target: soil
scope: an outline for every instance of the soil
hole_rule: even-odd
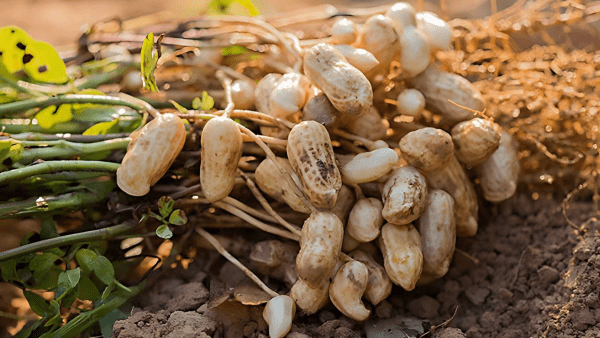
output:
[[[401,331],[408,337],[416,337],[433,329],[430,336],[439,338],[480,337],[600,337],[600,303],[598,286],[600,282],[600,221],[592,217],[596,212],[592,202],[572,202],[567,214],[575,224],[585,224],[577,230],[566,221],[559,201],[551,199],[532,200],[531,196],[522,194],[498,205],[489,204],[482,207],[480,231],[474,238],[459,239],[451,269],[445,277],[409,293],[396,286],[391,296],[373,309],[374,315],[365,323],[353,322],[330,305],[312,316],[297,316],[288,337],[398,337]],[[137,300],[132,316],[115,324],[113,338],[158,337],[268,337],[268,328],[261,315],[263,306],[246,306],[235,300],[231,289],[244,281],[244,276],[212,253],[206,253],[196,258],[186,269],[178,268],[157,283]]]

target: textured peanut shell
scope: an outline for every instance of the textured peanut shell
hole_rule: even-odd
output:
[[[366,73],[375,67],[380,63],[371,52],[361,48],[357,48],[347,45],[337,45],[333,47],[335,47],[346,59],[349,64],[356,68],[363,73]]]
[[[242,153],[243,140],[240,132],[237,123],[230,119],[225,117],[217,117],[208,121],[202,130],[201,139],[201,155],[200,178],[202,191],[205,197],[208,201],[213,202],[220,200],[227,196],[233,188],[235,181],[237,166]]]
[[[431,64],[420,74],[408,80],[408,84],[421,92],[426,97],[426,107],[433,112],[440,114],[450,123],[455,123],[473,118],[474,114],[469,111],[452,104],[449,100],[461,105],[477,111],[483,111],[485,107],[485,103],[482,98],[481,94],[477,88],[465,78],[458,75],[441,71],[435,64]]]
[[[468,178],[464,169],[454,155],[446,166],[438,171],[428,172],[423,172],[431,188],[440,189],[445,191],[451,195],[455,202],[455,208],[456,234],[460,237],[469,237],[474,236],[477,232],[478,226],[477,222],[478,216],[478,207],[477,196],[473,186]]]
[[[323,279],[329,278],[330,273],[337,261],[337,257],[341,251],[343,236],[343,225],[339,218],[332,213],[327,211],[316,211],[311,214],[309,218],[305,221],[302,229],[300,242],[301,248],[296,260],[296,265],[298,276],[308,284],[311,288],[316,288],[322,283]]]
[[[317,311],[321,309],[329,303],[329,287],[330,283],[329,278],[325,278],[321,283],[314,288],[312,288],[304,281],[302,279],[298,279],[291,289],[289,295],[295,302],[297,306],[303,313],[308,315],[316,313]]]
[[[337,198],[335,206],[330,211],[337,216],[341,220],[344,225],[348,218],[350,212],[355,202],[355,195],[352,189],[348,188],[347,186],[343,185],[338,194],[338,198]]]
[[[290,331],[296,310],[296,306],[294,300],[290,297],[286,295],[279,295],[268,301],[263,311],[263,317],[269,326],[269,338],[282,338]]]
[[[368,112],[353,119],[346,119],[341,121],[342,128],[353,134],[373,141],[382,139],[386,137],[389,125],[387,120],[383,119],[374,106]]]
[[[373,54],[380,63],[366,74],[369,79],[373,78],[376,74],[387,73],[393,60],[397,59],[400,53],[400,47],[398,31],[401,31],[401,27],[391,19],[382,15],[376,15],[369,18],[365,23],[358,41],[354,46],[366,50]]]
[[[323,125],[327,128],[334,128],[338,122],[339,111],[333,106],[327,97],[322,91],[318,90],[318,92],[309,99],[303,108],[302,113],[302,121],[313,120]]]
[[[148,193],[150,189],[166,172],[180,152],[183,147],[186,136],[185,126],[178,116],[171,114],[162,114],[144,126],[131,134],[131,141],[128,146],[126,154],[116,174],[118,187],[128,194],[134,196],[142,196]]]
[[[366,289],[364,295],[366,299],[374,305],[378,304],[390,295],[392,290],[392,283],[386,272],[384,267],[377,263],[373,257],[368,253],[360,249],[358,249],[351,252],[349,256],[358,261],[363,262],[369,271],[369,277]]]
[[[347,163],[340,167],[343,182],[347,184],[359,184],[374,181],[388,173],[398,161],[398,155],[393,149],[387,148],[381,148],[368,152],[359,154],[355,156]]]
[[[255,106],[258,111],[269,115],[274,116],[271,111],[270,106],[270,96],[272,92],[276,87],[278,80],[283,76],[280,74],[270,73],[265,76],[260,80],[256,86],[254,94],[255,98]]]
[[[382,214],[387,222],[397,224],[407,224],[417,219],[425,209],[427,201],[428,189],[426,179],[418,170],[411,166],[405,166],[395,170],[383,187],[382,196],[384,206]]]
[[[384,222],[382,215],[383,204],[379,199],[373,198],[362,198],[357,201],[350,212],[346,228],[346,232],[355,239],[361,242],[369,242],[375,239],[379,236],[380,230]]]
[[[455,148],[455,154],[459,161],[469,167],[473,167],[486,161],[499,146],[501,137],[500,130],[500,126],[492,121],[480,118],[476,118],[470,120],[461,122],[454,126],[451,131],[452,138]]]
[[[519,161],[517,151],[518,149],[517,144],[509,133],[502,131],[501,134],[500,147],[485,162],[476,167],[484,198],[491,202],[500,202],[505,200],[514,195],[516,191],[518,178],[520,170]]]
[[[369,111],[372,105],[373,97],[372,86],[363,73],[348,63],[342,54],[330,45],[322,43],[314,46],[308,50],[304,56],[304,72],[313,82],[317,86],[323,91],[337,110],[349,116],[358,116]]]
[[[369,317],[370,311],[365,306],[361,299],[367,287],[368,281],[369,271],[364,264],[356,260],[352,260],[342,266],[333,279],[329,287],[329,296],[332,302],[343,314],[352,319],[358,321],[364,321]]]
[[[439,278],[445,275],[449,268],[455,248],[456,236],[456,227],[454,217],[454,201],[450,195],[442,190],[434,189],[430,191],[428,199],[428,205],[424,212],[418,220],[417,225],[421,238],[423,258],[423,273],[435,278]]]
[[[341,175],[335,162],[332,144],[328,132],[324,126],[314,121],[305,121],[294,126],[289,135],[288,139],[287,154],[292,167],[301,180],[304,191],[316,208],[330,209],[335,205],[338,193],[342,186]]]
[[[255,170],[255,179],[257,184],[262,191],[271,197],[278,201],[285,203],[290,206],[293,210],[307,214],[311,212],[310,210],[295,193],[283,176],[283,174],[278,168],[282,168],[291,173],[293,170],[288,160],[284,158],[276,157],[277,165],[269,158],[264,159]]]
[[[429,171],[434,171],[442,168],[453,158],[454,150],[454,146],[451,135],[440,129],[428,127],[409,132],[400,141],[399,145],[401,152],[401,156],[412,166],[420,170]]]
[[[421,239],[419,233],[412,224],[398,225],[388,223],[383,226],[381,231],[381,235],[378,239],[378,243],[383,256],[385,269],[390,279],[396,284],[402,287],[407,291],[413,290],[422,272],[423,262],[423,257],[421,249]]]

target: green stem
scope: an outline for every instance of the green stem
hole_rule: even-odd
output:
[[[0,130],[5,133],[10,134],[16,134],[28,132],[32,132],[56,134],[71,133],[71,134],[82,133],[91,126],[91,124],[72,120],[67,122],[59,123],[48,129],[44,129],[40,126],[36,124],[32,124],[32,119],[0,119]],[[0,105],[0,109],[4,107],[4,105]]]
[[[0,105],[0,116],[8,114],[22,112],[34,108],[43,108],[54,105],[67,104],[91,104],[112,105],[129,107],[138,111],[145,110],[142,106],[114,97],[109,96],[97,95],[68,94],[66,95],[61,95],[48,97],[44,97],[9,103]]]
[[[108,151],[120,149],[126,149],[130,141],[127,137],[122,139],[116,139],[92,143],[78,143],[61,140],[53,141],[45,141],[41,142],[37,141],[25,141],[19,142],[25,147],[48,145],[48,147],[25,149],[18,163],[27,164],[32,162],[35,160],[40,159],[44,160],[77,156],[87,155],[103,151]]]
[[[0,253],[0,262],[12,259],[26,255],[58,247],[71,245],[79,243],[93,242],[99,240],[107,240],[126,233],[135,228],[140,222],[133,224],[129,222],[101,229],[57,237],[36,242],[1,252]]]
[[[5,83],[14,89],[22,93],[37,97],[43,96],[43,94],[37,91],[31,90],[29,89],[19,85],[18,81],[13,80],[5,77],[0,76],[0,83]]]
[[[117,170],[120,164],[100,161],[49,161],[19,169],[15,169],[0,173],[0,184],[1,184],[35,175],[46,174],[61,171],[106,171],[113,172]]]
[[[39,133],[25,132],[27,133],[13,134],[9,137],[16,140],[27,141],[49,141],[62,140],[81,143],[89,143],[103,141],[113,139],[121,138],[125,138],[129,136],[129,133],[108,134],[102,135],[90,135],[68,134],[49,134]]]

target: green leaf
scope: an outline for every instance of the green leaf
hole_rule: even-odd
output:
[[[16,26],[7,26],[0,28],[0,62],[7,73],[12,74],[22,69],[23,69],[23,57],[25,54],[25,50],[30,43],[35,41],[22,29]]]
[[[114,289],[115,289],[116,285],[115,283],[112,283],[108,285],[103,292],[101,297],[101,301],[105,301]]]
[[[52,253],[48,253],[46,252],[33,258],[29,264],[29,269],[34,272],[38,272],[42,274],[50,270],[51,268],[56,266],[55,262],[62,259],[58,256]]]
[[[49,239],[54,238],[59,236],[56,224],[53,218],[51,217],[45,217],[42,222],[42,226],[40,231],[40,235],[42,239]]]
[[[72,106],[68,104],[63,104],[58,107],[58,109],[53,105],[45,108],[41,110],[36,114],[35,118],[37,121],[38,125],[44,129],[49,129],[53,127],[57,124],[70,121],[73,117],[72,110]]]
[[[50,307],[49,305],[48,311],[45,317],[50,318],[44,325],[46,327],[53,326],[53,325],[62,323],[62,319],[60,315],[60,304],[55,300],[51,300],[50,303]]]
[[[84,276],[85,275],[89,275],[93,270],[93,263],[96,259],[98,255],[93,251],[91,250],[85,249],[81,249],[76,252],[75,257],[79,266],[80,266],[83,271]]]
[[[24,295],[29,304],[30,308],[37,314],[40,316],[44,317],[50,305],[49,304],[43,297],[30,291],[24,291]]]
[[[118,308],[113,310],[99,320],[99,323],[103,337],[111,337],[113,333],[113,329],[114,323],[118,320],[122,320],[128,318],[130,311],[126,312],[122,311],[122,310]]]
[[[18,162],[22,155],[25,148],[19,143],[11,139],[6,140],[0,140],[0,171],[5,170],[11,169],[13,163]]]
[[[70,288],[74,288],[79,282],[81,275],[81,270],[78,266],[78,268],[67,270],[62,273],[59,277],[59,284],[61,284],[61,280],[62,278],[62,282]]]
[[[158,91],[154,74],[155,69],[159,58],[158,53],[153,53],[154,41],[154,33],[149,33],[144,40],[141,51],[141,71],[143,83],[144,88],[151,91],[156,92]]]
[[[0,262],[0,271],[3,281],[8,282],[12,281],[13,280],[18,280],[18,277],[16,269],[16,264],[17,264],[16,260],[12,259],[6,261]]]
[[[227,14],[244,15],[255,16],[260,15],[259,11],[250,0],[212,0],[207,7],[206,14],[217,14],[222,15]],[[241,13],[236,9],[234,5],[238,5],[242,11]]]
[[[228,46],[221,49],[221,55],[225,56],[229,56],[240,55],[245,53],[249,51],[248,50],[245,46],[233,45],[235,46]]]
[[[194,109],[199,110],[207,111],[211,110],[214,106],[214,100],[206,91],[202,91],[202,98],[196,98],[192,101],[192,105]]]
[[[104,135],[114,133],[118,133],[119,129],[118,124],[119,120],[118,118],[114,120],[109,122],[102,122],[94,125],[83,132],[83,135]]]
[[[169,101],[179,112],[183,114],[187,114],[188,112],[188,110],[184,107],[175,101],[173,100],[169,100]]]
[[[102,256],[98,256],[93,264],[93,270],[95,274],[104,284],[108,285],[112,283],[115,279],[115,275],[114,268],[111,263],[106,257]]]
[[[78,292],[78,288],[72,288],[67,290],[67,292],[63,295],[60,303],[62,308],[68,308],[73,305],[73,303],[77,300],[79,296]]]
[[[165,239],[170,239],[173,235],[172,231],[170,229],[167,224],[163,224],[156,229],[156,233],[158,237]]]
[[[173,210],[174,200],[171,198],[167,196],[163,196],[159,199],[158,203],[159,211],[161,215],[161,216],[165,218],[169,216]]]
[[[52,45],[41,41],[33,41],[26,45],[25,54],[22,60],[24,65],[23,68],[28,76],[35,81],[47,83],[60,84],[67,82],[68,78],[65,64],[60,57]]]
[[[173,211],[169,218],[168,222],[171,224],[176,225],[183,225],[187,223],[188,219],[183,210],[179,209],[176,209],[178,210]]]

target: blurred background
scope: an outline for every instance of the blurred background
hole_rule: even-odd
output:
[[[96,22],[109,18],[118,17],[122,19],[127,19],[163,11],[170,11],[177,17],[182,19],[196,16],[205,11],[209,2],[208,0],[61,0],[0,0],[2,11],[0,18],[0,26],[16,25],[24,29],[35,39],[49,42],[56,46],[68,44],[75,42],[83,28]],[[307,0],[281,1],[251,0],[263,15],[285,12],[322,4],[329,3],[339,8],[350,7],[369,7],[395,2],[390,0],[373,0],[369,1],[335,0],[329,1]],[[445,10],[442,14],[439,0],[423,2],[424,8],[435,12],[446,18],[483,18],[491,13],[490,0],[445,0]],[[497,0],[499,11],[512,4],[516,0]],[[406,1],[413,4],[416,8],[416,1]]]

